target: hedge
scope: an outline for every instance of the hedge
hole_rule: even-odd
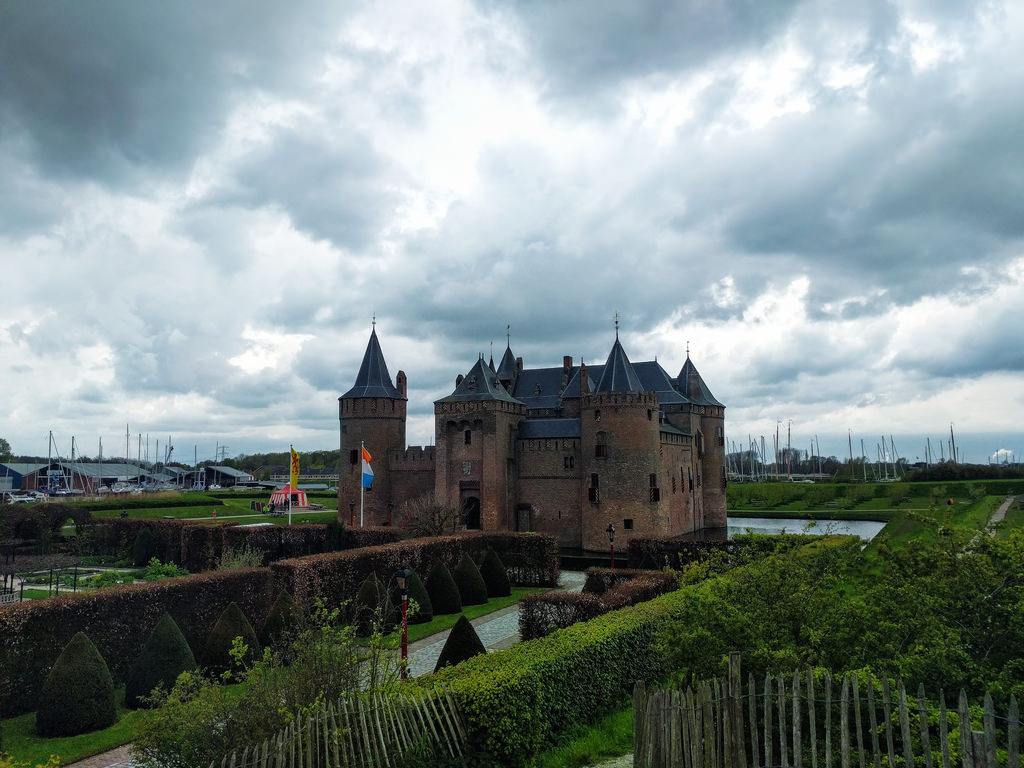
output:
[[[631,539],[628,544],[628,561],[631,568],[643,568],[644,560],[652,560],[658,569],[667,566],[678,570],[691,563],[705,559],[714,553],[724,553],[731,561],[754,555],[785,551],[820,538],[826,534],[737,534],[730,540],[692,540],[672,538],[639,537]]]
[[[0,613],[0,709],[6,716],[30,711],[36,708],[39,691],[46,676],[62,649],[79,630],[87,633],[108,663],[115,682],[122,682],[161,615],[166,612],[173,616],[194,652],[202,648],[208,634],[222,611],[233,601],[260,627],[276,594],[269,569],[237,569],[114,587],[93,592],[84,592],[6,606]]]
[[[673,575],[659,571],[619,570],[592,568],[587,570],[587,576],[582,593],[544,593],[527,595],[520,599],[519,631],[523,640],[546,636],[557,629],[590,620],[604,613],[652,599],[678,588],[678,583]]]
[[[466,532],[448,536],[411,539],[384,545],[278,561],[270,565],[277,583],[291,593],[299,603],[309,608],[317,598],[324,598],[329,605],[339,605],[353,596],[360,583],[372,573],[387,583],[398,568],[404,565],[425,574],[439,560],[452,569],[466,552],[472,555],[484,552],[488,546],[494,548],[510,571],[510,579],[515,583],[527,586],[556,586],[560,573],[558,562],[558,543],[555,537],[531,533],[519,534],[494,534],[479,532]]]
[[[665,662],[654,646],[657,630],[679,611],[688,591],[679,591],[554,632],[550,636],[521,643],[508,650],[476,657],[431,676],[419,677],[415,684],[425,687],[444,686],[452,693],[466,722],[471,747],[487,754],[494,765],[524,766],[534,754],[577,725],[594,721],[625,701],[637,680],[650,683],[663,677],[666,672]]]

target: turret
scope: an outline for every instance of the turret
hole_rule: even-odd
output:
[[[388,502],[393,501],[387,455],[393,450],[405,450],[406,444],[407,379],[403,370],[397,373],[397,386],[393,384],[377,337],[374,325],[354,386],[339,398],[340,438],[340,456],[338,498],[339,519],[349,522],[349,503],[355,503],[355,522],[358,526],[362,469],[360,448],[364,446],[371,456],[374,476],[372,487],[363,493],[363,517],[365,525],[378,525],[388,520]]]

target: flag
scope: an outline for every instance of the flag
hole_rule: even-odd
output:
[[[366,489],[371,488],[374,475],[370,462],[372,457],[366,449],[362,446],[362,487]]]
[[[293,490],[297,488],[298,481],[300,472],[299,455],[292,446],[290,449],[291,462],[290,467],[290,484]]]

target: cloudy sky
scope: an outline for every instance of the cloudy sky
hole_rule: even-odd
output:
[[[806,447],[817,433],[824,452],[845,455],[848,431],[872,453],[884,433],[912,460],[954,427],[969,460],[983,461],[1000,448],[1024,455],[1024,9],[1019,2],[822,2],[584,1],[216,2],[0,0],[0,431],[17,453],[46,455],[50,429],[60,449],[122,455],[125,429],[165,445],[170,434],[181,459],[267,450],[334,448],[338,442],[337,399],[353,382],[374,318],[391,373],[406,370],[410,384],[410,444],[431,442],[433,400],[448,393],[481,352],[501,357],[510,323],[513,349],[529,366],[560,365],[563,354],[603,363],[621,314],[621,339],[632,360],[657,358],[674,376],[687,351],[727,410],[728,437],[738,443],[792,422],[795,446]]]

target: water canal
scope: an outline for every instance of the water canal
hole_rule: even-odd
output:
[[[749,532],[763,534],[796,533],[805,533],[818,535],[829,534],[858,535],[863,541],[871,541],[882,529],[886,523],[882,521],[866,520],[815,520],[804,518],[730,517],[728,521],[728,535],[731,539],[735,535]]]

